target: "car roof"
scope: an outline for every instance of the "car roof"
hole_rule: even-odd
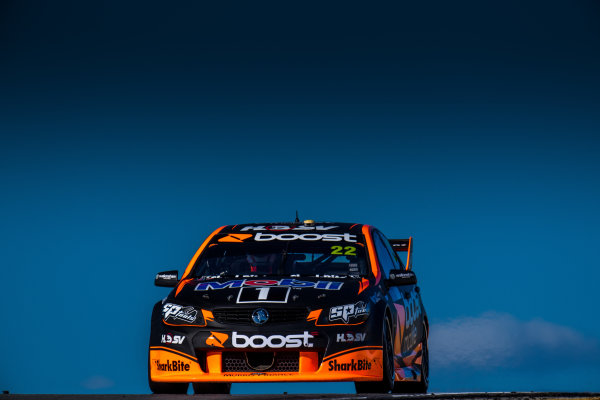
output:
[[[238,224],[225,226],[219,233],[236,233],[241,232],[264,231],[282,232],[291,231],[304,231],[308,232],[313,231],[319,231],[331,233],[346,233],[344,232],[360,233],[364,225],[364,224],[341,222],[327,222],[313,221],[309,222],[305,220],[304,222],[277,222],[255,223]]]

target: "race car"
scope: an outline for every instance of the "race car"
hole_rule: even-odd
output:
[[[298,221],[291,223],[259,223],[224,226],[217,229],[203,242],[180,278],[177,270],[161,272],[155,276],[155,285],[173,288],[166,298],[156,303],[152,311],[148,363],[149,386],[153,393],[186,393],[191,382],[195,393],[229,393],[233,382],[354,381],[356,393],[425,393],[428,386],[428,321],[415,274],[412,270],[412,238],[389,240],[376,228],[363,224]]]

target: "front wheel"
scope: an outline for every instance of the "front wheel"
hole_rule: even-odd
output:
[[[194,394],[230,394],[231,388],[231,383],[205,383],[192,383]]]
[[[158,382],[152,381],[150,373],[150,355],[148,355],[148,379],[149,387],[152,393],[157,394],[187,394],[189,383],[176,383]]]
[[[394,368],[394,357],[391,327],[387,319],[386,319],[384,324],[382,337],[383,353],[383,376],[381,381],[355,382],[355,387],[357,394],[364,393],[388,393],[394,386],[394,377],[395,373]]]
[[[172,383],[156,382],[149,380],[149,386],[152,393],[157,394],[187,394],[189,383]]]
[[[397,382],[394,384],[393,391],[395,393],[427,393],[429,380],[429,365],[428,344],[428,340],[425,328],[424,329],[424,336],[421,343],[421,347],[422,351],[421,356],[422,356],[421,367],[421,380],[417,382]]]

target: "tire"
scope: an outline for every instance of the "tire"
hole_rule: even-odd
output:
[[[149,380],[149,386],[152,393],[157,394],[187,394],[189,383],[172,383],[156,382]]]
[[[192,383],[194,394],[230,394],[231,388],[231,383]]]
[[[393,391],[395,393],[427,393],[429,380],[429,363],[428,344],[428,340],[426,331],[424,326],[423,333],[424,331],[424,336],[421,343],[422,345],[422,353],[421,376],[421,381],[417,382],[397,382],[394,384]]]
[[[394,367],[394,356],[392,340],[392,334],[390,325],[387,319],[385,321],[382,337],[383,351],[383,376],[381,381],[377,381],[355,382],[356,394],[365,393],[387,393],[394,388],[394,378],[395,374]]]
[[[149,387],[152,393],[157,394],[187,394],[189,383],[178,383],[156,382],[151,380],[150,371],[150,361],[148,358],[148,379]]]

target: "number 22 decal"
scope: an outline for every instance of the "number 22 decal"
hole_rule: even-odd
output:
[[[356,247],[350,246],[344,246],[346,247],[338,246],[332,246],[331,249],[331,254],[334,255],[341,255],[356,256]]]

